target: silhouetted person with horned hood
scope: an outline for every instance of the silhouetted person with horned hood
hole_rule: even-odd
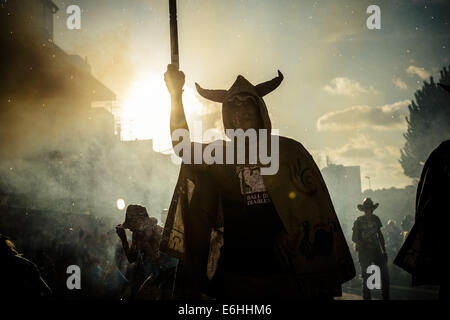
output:
[[[383,235],[381,231],[382,224],[378,216],[374,214],[375,209],[379,206],[378,202],[374,204],[371,198],[365,198],[362,204],[357,205],[357,209],[365,213],[356,219],[353,226],[352,241],[355,242],[360,264],[363,281],[362,287],[363,291],[363,300],[371,300],[371,294],[367,282],[369,276],[368,267],[375,264],[380,270],[382,296],[384,300],[389,300],[389,289],[390,291],[389,274],[387,264],[388,259]]]
[[[395,259],[394,263],[412,275],[412,285],[440,285],[439,299],[449,299],[449,278],[447,265],[448,257],[448,248],[449,242],[448,238],[450,207],[448,198],[450,194],[450,140],[446,140],[433,150],[424,165],[418,185],[416,197],[416,203],[415,222],[404,243]],[[450,85],[438,84],[444,89],[450,92]]]
[[[229,90],[205,90],[196,83],[197,91],[202,97],[222,104],[223,121],[229,141],[218,140],[208,144],[191,143],[188,135],[179,133],[188,129],[182,103],[182,95],[185,76],[170,64],[164,77],[172,100],[171,123],[172,140],[175,152],[183,161],[167,219],[160,249],[183,260],[178,269],[176,285],[178,296],[198,298],[204,295],[221,298],[261,299],[268,298],[282,299],[321,298],[331,299],[341,294],[341,284],[354,277],[355,273],[353,262],[323,179],[312,157],[300,143],[288,138],[271,135],[271,124],[267,109],[262,98],[279,86],[284,78],[280,71],[275,79],[254,86],[240,74]],[[256,131],[256,140],[249,137],[239,144],[239,129],[247,133]],[[195,162],[195,148],[203,151],[204,163]],[[254,145],[270,154],[272,163],[268,163],[262,152],[256,153]],[[189,156],[184,148],[181,154],[178,144],[182,142],[193,150]],[[217,161],[208,163],[204,157],[212,153]],[[239,151],[245,151],[243,157],[239,158]]]

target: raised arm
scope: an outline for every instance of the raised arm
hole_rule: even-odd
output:
[[[124,241],[122,244],[127,258],[130,263],[136,262],[137,258],[137,248],[136,241],[133,239],[132,239],[130,248],[127,240],[125,244]]]
[[[126,256],[129,262],[132,263],[136,261],[136,256],[137,252],[136,248],[136,244],[134,240],[132,240],[131,248],[130,248],[126,235],[125,230],[121,225],[117,225],[119,226],[116,226],[116,231],[122,243],[123,248]]]
[[[164,75],[165,82],[171,97],[171,109],[170,124],[171,136],[174,137],[173,133],[175,130],[180,129],[189,130],[187,123],[183,106],[182,99],[183,88],[185,81],[185,76],[183,72],[178,70],[173,64],[169,64],[166,71]],[[174,146],[180,141],[172,139],[172,145]]]

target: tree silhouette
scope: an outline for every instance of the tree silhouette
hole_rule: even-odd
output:
[[[415,92],[415,98],[408,107],[410,114],[406,119],[408,126],[406,133],[403,134],[406,140],[405,144],[401,152],[400,162],[406,175],[412,178],[416,179],[420,176],[424,163],[430,154],[442,141],[450,139],[450,93],[445,90],[434,82],[431,76],[429,82],[424,81],[423,87]],[[450,70],[445,67],[440,71],[440,78],[439,83],[450,85]]]

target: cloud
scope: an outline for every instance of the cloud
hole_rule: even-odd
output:
[[[418,67],[413,65],[411,65],[404,71],[406,71],[408,75],[412,76],[416,75],[420,77],[423,81],[431,76],[431,73],[426,70],[422,67]]]
[[[321,151],[321,158],[328,156],[332,163],[350,166],[360,166],[363,187],[367,185],[364,177],[367,176],[371,177],[372,187],[376,189],[388,186],[403,187],[410,184],[410,179],[403,174],[403,170],[398,160],[400,156],[400,147],[389,145],[384,145],[375,140],[367,135],[359,134],[340,147],[328,147]]]
[[[318,157],[323,157],[323,151],[329,157],[332,163],[348,165],[357,165],[364,162],[369,162],[392,159],[398,159],[400,156],[399,148],[392,146],[380,146],[378,142],[368,135],[364,134],[357,134],[356,136],[350,139],[342,147],[326,147],[325,150],[316,151]]]
[[[366,105],[362,106],[355,106],[341,110],[327,113],[319,118],[317,122],[317,127],[319,131],[341,131],[366,128],[370,128],[380,130],[404,130],[406,126],[405,116],[409,113],[407,107],[411,101],[407,100],[404,100],[395,103],[382,106],[371,107]]]
[[[334,95],[340,95],[353,97],[363,93],[378,93],[373,87],[366,88],[356,81],[345,77],[337,77],[331,81],[331,85],[326,85],[323,89],[327,92]]]
[[[378,152],[379,154],[377,143],[366,135],[361,134],[356,137],[352,139],[346,144],[342,147],[334,150],[334,154],[340,158],[365,159],[369,159],[375,157]]]
[[[400,78],[396,78],[392,80],[395,86],[401,89],[407,89],[408,87],[404,81],[403,82]]]

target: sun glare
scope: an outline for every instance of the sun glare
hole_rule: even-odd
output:
[[[121,140],[136,140],[153,139],[153,147],[155,151],[163,152],[171,149],[170,128],[170,96],[163,80],[159,76],[154,78],[149,78],[133,82],[123,103],[122,109],[120,117],[121,123]],[[187,118],[190,119],[193,115],[202,113],[202,105],[193,89],[185,86],[183,96],[183,103]]]
[[[120,200],[119,198],[116,202],[116,205],[117,209],[122,210],[125,208],[125,202],[124,200],[120,198]]]

